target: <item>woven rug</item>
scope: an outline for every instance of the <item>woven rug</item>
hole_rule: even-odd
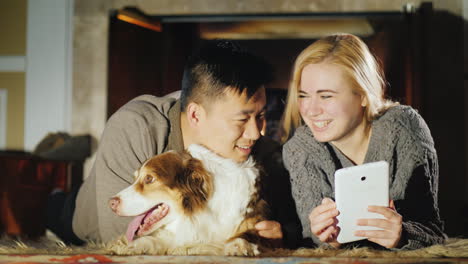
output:
[[[295,263],[396,263],[468,263],[468,239],[448,239],[446,243],[416,250],[387,251],[364,248],[358,248],[349,250],[340,250],[320,248],[314,249],[303,249],[294,250],[278,249],[262,253],[261,256],[255,258],[210,256],[119,256],[107,249],[106,245],[89,243],[85,246],[80,247],[66,246],[63,242],[45,237],[34,241],[27,241],[5,238],[0,239],[0,263],[120,263]]]

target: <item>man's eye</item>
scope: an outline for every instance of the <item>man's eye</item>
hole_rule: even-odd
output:
[[[321,99],[328,99],[332,97],[331,95],[323,95],[319,97],[321,97]]]
[[[155,177],[154,177],[150,175],[146,175],[144,179],[144,183],[147,184],[151,184],[155,181]]]

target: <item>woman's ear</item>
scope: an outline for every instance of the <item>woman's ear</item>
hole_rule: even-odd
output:
[[[368,100],[366,96],[365,95],[361,95],[361,106],[363,107],[367,107],[368,105]]]

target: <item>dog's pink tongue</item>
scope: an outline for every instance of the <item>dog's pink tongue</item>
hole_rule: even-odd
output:
[[[141,223],[141,222],[145,216],[145,214],[143,214],[136,217],[129,223],[126,233],[126,235],[128,242],[132,242],[137,230],[139,227]]]

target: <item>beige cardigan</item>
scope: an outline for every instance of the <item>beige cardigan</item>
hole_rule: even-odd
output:
[[[108,121],[99,144],[94,165],[89,175],[84,182],[79,191],[76,202],[76,206],[73,218],[73,231],[82,240],[102,241],[106,242],[124,233],[131,218],[118,216],[109,209],[108,202],[109,198],[128,186],[133,182],[133,173],[146,160],[154,155],[171,149],[178,150],[183,150],[180,128],[180,104],[173,98],[165,97],[161,98],[149,95],[143,95],[132,100],[116,112]]]

